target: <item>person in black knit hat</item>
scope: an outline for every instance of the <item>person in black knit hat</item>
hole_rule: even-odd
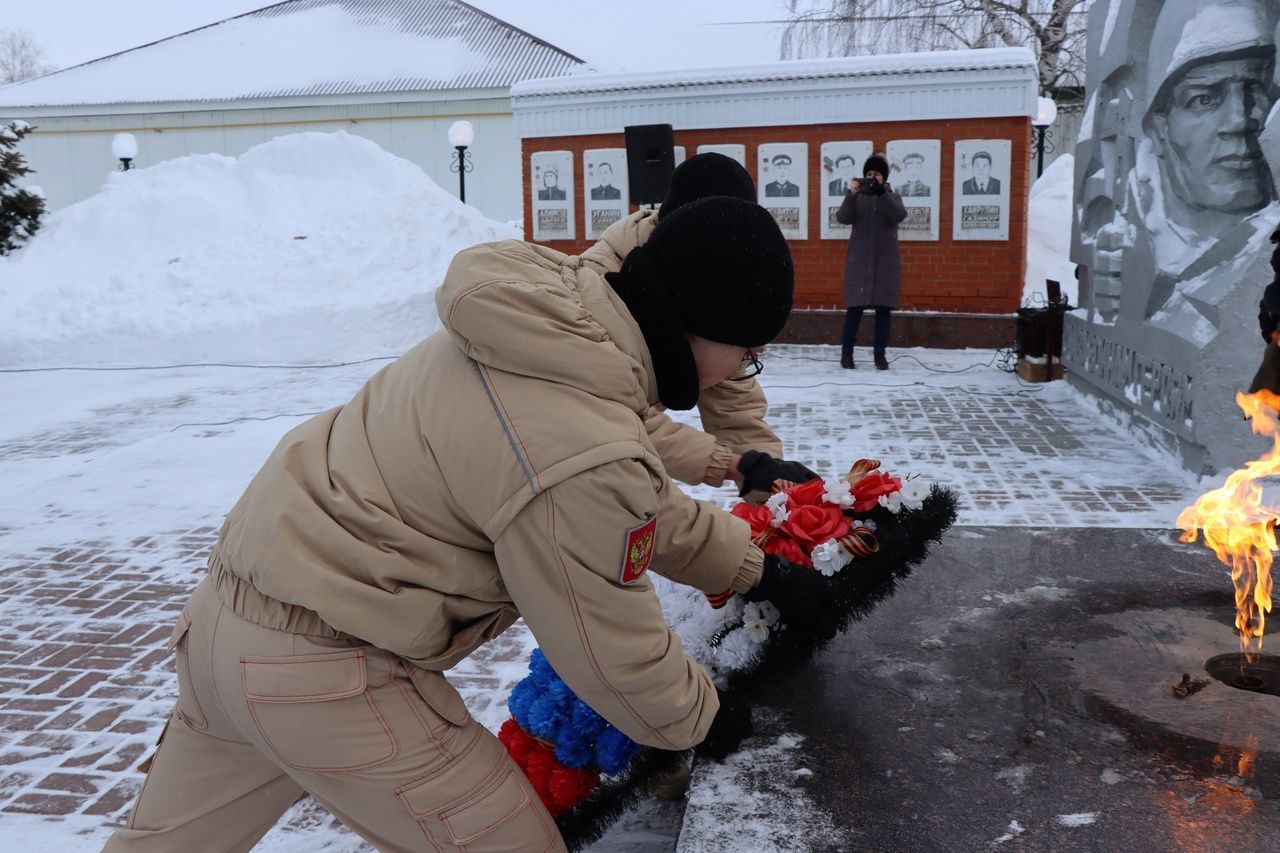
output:
[[[889,164],[883,156],[874,153],[864,162],[864,177],[851,186],[836,216],[838,222],[852,226],[844,270],[844,291],[846,311],[841,343],[841,367],[852,370],[855,366],[853,351],[862,314],[867,307],[875,307],[874,361],[877,369],[888,370],[886,351],[890,329],[891,311],[898,306],[901,274],[901,262],[898,245],[898,225],[907,215],[901,197],[888,184]]]
[[[685,204],[661,220],[647,242],[629,252],[619,272],[606,274],[607,281],[621,297],[641,329],[654,364],[660,403],[669,408],[683,410],[695,406],[700,390],[710,386],[695,365],[695,351],[742,362],[779,334],[791,311],[794,271],[788,245],[774,219],[759,205],[729,196],[714,196]],[[707,245],[723,246],[723,252],[708,253]]]
[[[705,431],[672,420],[661,405],[653,407],[645,418],[646,430],[671,477],[684,483],[718,486],[732,479],[743,497],[753,501],[765,498],[774,479],[801,481],[817,476],[804,465],[783,459],[783,443],[766,422],[767,404],[762,388],[754,377],[760,368],[754,356],[744,360],[743,369],[728,379],[698,393],[696,405]],[[690,203],[713,196],[732,196],[755,210],[756,186],[746,169],[739,162],[719,153],[708,152],[691,157],[675,169],[661,211],[641,210],[610,226],[600,241],[581,255],[583,265],[602,275],[619,272],[631,251],[649,241],[656,228]],[[704,280],[711,282],[719,273],[708,271]],[[644,265],[643,253],[633,260],[633,265]]]

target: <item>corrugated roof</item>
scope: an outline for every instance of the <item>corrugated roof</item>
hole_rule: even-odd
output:
[[[522,79],[555,77],[573,71],[583,60],[459,0],[288,0],[271,6],[25,82],[0,87],[0,106],[43,106],[190,101],[222,101],[261,98],[506,87]]]
[[[845,79],[901,75],[934,74],[939,72],[992,71],[1019,69],[1035,71],[1036,63],[1033,51],[1023,47],[939,51],[899,54],[781,61],[759,64],[653,72],[629,72],[580,74],[569,78],[539,79],[529,78],[512,87],[511,94],[515,98],[549,95],[571,95],[753,83],[829,79]]]

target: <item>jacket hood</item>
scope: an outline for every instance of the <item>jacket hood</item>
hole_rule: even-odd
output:
[[[583,262],[594,271],[600,274],[619,271],[625,258],[634,248],[647,242],[658,222],[657,212],[653,210],[640,210],[614,223],[606,229],[600,240],[587,250],[580,256]]]
[[[457,254],[435,296],[440,322],[466,356],[493,369],[569,386],[642,412],[658,399],[653,368],[642,334],[621,300],[599,274],[583,266],[582,259],[518,240],[477,245]]]

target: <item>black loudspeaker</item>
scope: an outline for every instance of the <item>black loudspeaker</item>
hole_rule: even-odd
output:
[[[668,124],[629,126],[624,128],[627,159],[630,202],[637,205],[660,204],[665,200],[674,168],[674,146],[672,126]]]
[[[1016,339],[1015,349],[1018,357],[1027,356],[1042,358],[1049,354],[1055,360],[1061,360],[1064,302],[1046,307],[1029,308],[1018,308],[1015,325]]]

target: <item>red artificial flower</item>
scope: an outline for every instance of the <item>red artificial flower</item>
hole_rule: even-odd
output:
[[[553,752],[544,744],[536,743],[527,755],[524,763],[521,768],[544,804],[550,810],[554,809],[554,801],[550,789],[550,775],[557,763]]]
[[[900,490],[902,485],[900,478],[878,471],[871,471],[852,488],[855,501],[853,508],[854,512],[859,513],[867,512],[876,506],[880,497]]]
[[[514,718],[509,718],[500,728],[497,738],[502,742],[517,765],[522,766],[525,758],[535,742],[529,734],[523,730]]]
[[[558,765],[550,772],[549,787],[552,803],[548,805],[548,809],[554,817],[574,807],[591,793],[599,782],[600,777],[598,772],[587,770],[574,770]]]
[[[769,537],[761,546],[762,550],[768,554],[775,554],[796,564],[811,569],[813,565],[811,558],[799,544],[785,535]]]
[[[797,507],[806,506],[820,506],[823,502],[823,495],[825,491],[824,482],[820,479],[813,479],[786,490],[789,508],[793,510]]]
[[[507,749],[513,760],[526,777],[553,818],[571,809],[588,796],[599,783],[600,775],[595,769],[572,770],[561,765],[550,747],[523,730],[515,719],[504,721],[497,736]]]
[[[772,517],[772,511],[764,504],[753,506],[745,502],[741,502],[730,509],[732,514],[748,522],[750,526],[753,540],[763,533],[772,531],[770,524]]]
[[[840,508],[833,505],[805,505],[791,509],[788,520],[782,523],[781,529],[807,551],[822,543],[845,535],[851,527],[851,521]]]

